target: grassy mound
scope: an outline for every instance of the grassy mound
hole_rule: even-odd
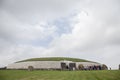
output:
[[[20,61],[17,62],[21,62],[32,61],[63,61],[63,60],[77,62],[93,62],[91,61],[90,61],[82,59],[75,58],[63,57],[47,57],[45,58],[33,58]]]

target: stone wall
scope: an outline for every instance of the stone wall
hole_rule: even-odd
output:
[[[26,62],[22,62],[10,64],[7,66],[7,69],[28,69],[29,66],[31,66],[35,69],[49,69],[47,70],[52,69],[62,69],[61,66],[61,62],[65,63],[67,65],[70,63],[74,63],[70,61],[28,61]],[[84,67],[85,68],[86,68],[90,66],[98,66],[102,65],[102,64],[91,62],[73,62],[77,64],[74,65],[76,65],[76,69],[80,69],[78,67],[81,63]],[[68,67],[69,67],[69,66],[68,65]]]
[[[61,69],[61,64],[60,63],[62,62],[56,61],[31,61],[27,62],[22,62],[10,64],[7,66],[7,69],[28,69],[29,66],[33,66],[34,69]]]

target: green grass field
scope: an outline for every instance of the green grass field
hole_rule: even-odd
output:
[[[65,57],[44,57],[42,58],[33,58],[20,61],[19,61],[16,63],[20,62],[33,61],[63,61],[64,60],[76,62],[92,62],[87,60],[77,58],[73,58]]]
[[[93,71],[45,71],[37,70],[33,71],[21,70],[0,70],[0,80],[120,80],[120,70],[109,70]]]

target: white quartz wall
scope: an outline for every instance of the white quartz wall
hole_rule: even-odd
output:
[[[61,62],[66,62],[64,63],[68,64],[73,62],[70,62],[66,61],[68,62],[62,61],[28,61],[26,62],[22,62],[10,64],[7,66],[7,69],[28,69],[28,66],[33,66],[34,69],[61,69]],[[90,62],[76,62],[76,67],[77,69],[79,65],[82,64],[83,64],[84,67],[92,66],[97,65],[95,66],[99,65],[103,65],[102,64]]]
[[[28,66],[33,66],[34,69],[47,69],[51,68],[60,69],[61,68],[61,64],[60,63],[62,62],[56,61],[30,61],[28,62],[22,62],[10,64],[7,66],[7,69],[28,69]]]

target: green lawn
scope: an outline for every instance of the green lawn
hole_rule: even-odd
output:
[[[120,70],[109,70],[93,71],[45,71],[37,70],[33,71],[21,70],[0,70],[0,80],[120,80]]]
[[[76,62],[93,62],[91,61],[86,60],[82,59],[76,58],[62,57],[45,57],[43,58],[33,58],[20,61],[17,62],[21,62],[32,61],[63,61],[64,60]]]

